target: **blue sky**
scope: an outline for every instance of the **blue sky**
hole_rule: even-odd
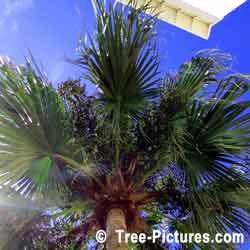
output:
[[[81,71],[77,68],[65,62],[66,57],[74,57],[78,37],[80,33],[87,29],[93,31],[94,17],[90,0],[0,0],[0,55],[8,55],[15,63],[22,63],[26,48],[30,49],[37,60],[43,64],[45,70],[56,87],[60,81],[69,77],[77,77],[81,76]],[[163,74],[169,70],[173,71],[177,70],[180,64],[187,60],[199,50],[207,48],[216,48],[232,54],[234,58],[234,70],[243,73],[250,73],[250,2],[248,1],[230,14],[222,21],[213,28],[211,36],[209,40],[205,40],[188,33],[166,23],[161,22],[158,28],[159,34],[159,47],[162,58],[161,65],[161,71]],[[250,249],[250,243],[247,243],[246,249]]]

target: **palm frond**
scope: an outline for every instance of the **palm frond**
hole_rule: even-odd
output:
[[[209,177],[211,179],[219,177],[229,178],[234,178],[233,171],[231,177],[228,171],[228,166],[238,166],[242,165],[241,156],[248,155],[247,151],[249,147],[250,135],[250,116],[249,112],[250,102],[246,100],[241,101],[240,98],[249,90],[249,79],[242,76],[231,76],[220,82],[217,90],[214,95],[216,102],[212,102],[205,105],[199,102],[194,101],[189,107],[187,118],[187,129],[190,135],[189,140],[185,147],[186,152],[184,158],[180,161],[180,165],[184,167],[189,177],[191,182],[198,184],[199,175],[206,175],[205,179],[209,182]]]
[[[158,57],[153,40],[154,34],[153,30],[154,24],[154,18],[147,18],[144,12],[147,8],[151,8],[147,4],[137,9],[130,8],[128,12],[119,5],[113,6],[110,4],[107,8],[102,4],[100,0],[95,1],[97,31],[95,37],[87,36],[89,41],[89,45],[85,43],[81,45],[79,57],[74,63],[83,67],[87,72],[86,78],[100,89],[99,99],[104,106],[105,111],[112,117],[112,122],[114,130],[119,130],[120,124],[130,117],[136,118],[148,100],[154,98],[159,94],[155,85],[158,81],[157,77],[159,64]]]
[[[188,203],[187,208],[193,213],[185,221],[177,219],[173,222],[174,228],[180,232],[187,233],[193,232],[206,233],[210,233],[210,239],[214,238],[217,233],[221,233],[223,235],[227,233],[241,233],[245,238],[250,234],[249,227],[250,223],[249,202],[250,197],[249,192],[249,185],[247,186],[245,180],[239,177],[237,180],[231,181],[220,180],[203,186],[199,191],[189,192],[187,198]],[[228,249],[236,249],[236,245],[232,243],[230,244],[222,243],[224,244],[195,244],[202,249]]]
[[[230,70],[232,58],[230,54],[227,54],[215,49],[209,49],[200,51],[189,61],[181,65],[180,69],[175,75],[169,74],[166,76],[163,82],[163,87],[164,93],[163,97],[169,96],[173,98],[173,101],[178,101],[185,104],[186,103],[197,96],[207,85],[217,84],[218,77],[224,76],[226,72]],[[183,95],[180,97],[174,95],[176,94]],[[166,104],[170,105],[173,103],[169,102]],[[173,106],[176,107],[176,105]]]
[[[20,192],[27,193],[35,190],[42,191],[57,188],[64,184],[62,166],[71,166],[75,165],[82,167],[83,158],[75,153],[75,147],[72,142],[71,131],[67,117],[67,113],[64,110],[64,103],[53,88],[32,68],[31,64],[27,63],[26,67],[20,67],[18,72],[13,64],[6,64],[0,67],[0,174],[1,183],[19,186]]]
[[[182,169],[186,177],[186,192],[181,192],[175,207],[180,210],[182,205],[190,214],[185,221],[179,221],[178,225],[186,232],[211,232],[211,236],[218,232],[225,233],[229,231],[249,234],[249,190],[250,184],[248,175],[249,167],[245,159],[249,157],[250,127],[250,120],[249,111],[250,103],[245,97],[249,90],[249,77],[242,75],[234,75],[226,76],[222,74],[227,67],[219,63],[213,58],[194,57],[190,63],[184,65],[176,76],[168,76],[164,83],[159,112],[156,107],[151,118],[156,139],[152,137],[147,144],[154,148],[156,140],[161,136],[155,151],[155,160],[148,169],[143,169],[144,176],[150,176],[165,165],[168,169],[167,163],[172,162]],[[205,249],[224,249],[225,245],[214,245],[206,246],[199,245],[190,247]],[[203,86],[211,84],[210,93],[206,96],[203,92]],[[170,205],[174,205],[170,198],[157,202],[165,202],[165,208],[170,200]],[[233,244],[227,248],[236,249]],[[161,188],[167,187],[163,185]]]
[[[140,121],[140,126],[138,130],[138,149],[147,154],[141,158],[150,158],[151,164],[146,164],[142,171],[144,176],[143,180],[152,174],[161,169],[169,163],[177,161],[185,157],[185,145],[188,145],[192,139],[192,135],[187,126],[193,127],[192,121],[187,120],[188,112],[190,109],[190,103],[197,103],[199,100],[200,106],[204,107],[209,98],[210,102],[213,97],[211,93],[207,95],[207,91],[213,92],[218,85],[218,81],[230,68],[231,56],[216,50],[206,50],[198,52],[190,61],[183,64],[177,74],[167,74],[163,80],[160,89],[160,98],[153,103],[148,107]]]

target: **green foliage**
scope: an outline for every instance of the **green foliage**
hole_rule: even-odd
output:
[[[239,99],[249,90],[249,79],[242,76],[230,76],[218,83],[218,88],[213,96],[216,102],[210,102],[205,105],[199,102],[194,101],[191,103],[187,112],[187,129],[190,135],[188,143],[183,146],[185,153],[184,159],[180,161],[180,165],[185,168],[190,182],[193,184],[198,183],[199,175],[206,174],[207,181],[211,178],[215,178],[222,177],[226,179],[234,177],[235,171],[228,171],[228,165],[232,164],[236,166],[241,166],[241,155],[247,154],[246,150],[249,148],[249,137],[250,133],[249,122],[250,117],[248,112],[250,103],[248,100],[242,101]]]
[[[72,80],[64,81],[57,92],[40,73],[38,67],[29,63],[25,66],[17,68],[12,63],[1,65],[0,73],[0,184],[14,188],[24,196],[29,197],[36,191],[46,197],[56,190],[64,191],[63,202],[56,207],[58,212],[51,217],[52,222],[62,222],[58,227],[54,226],[49,229],[52,239],[49,243],[51,249],[81,249],[89,239],[85,237],[90,231],[105,227],[105,217],[110,208],[117,206],[122,207],[132,222],[127,226],[148,230],[145,223],[150,227],[161,224],[164,217],[172,218],[171,227],[181,232],[209,232],[213,235],[217,232],[238,231],[250,235],[249,224],[250,199],[249,190],[250,108],[249,93],[249,75],[228,75],[230,64],[227,55],[214,50],[200,52],[189,61],[183,64],[175,75],[168,75],[160,81],[157,76],[159,63],[157,51],[155,46],[154,17],[147,17],[144,12],[151,10],[149,4],[134,9],[130,6],[127,13],[120,5],[104,6],[100,0],[95,1],[97,33],[93,36],[85,36],[88,42],[81,44],[78,57],[74,63],[84,68],[87,79],[98,87],[99,93],[93,97],[88,96],[79,81]],[[35,221],[41,230],[27,233],[19,232],[18,239],[34,237],[35,244],[31,243],[30,249],[37,247],[43,234],[44,225]],[[224,245],[199,246],[189,245],[185,249],[225,249]],[[132,245],[137,249],[162,249],[161,244],[152,246],[149,242],[146,246]],[[139,212],[146,209],[148,213],[148,218],[142,219]],[[235,249],[234,245],[229,245],[228,249]],[[179,213],[172,215],[173,210]],[[181,177],[177,176],[180,170]],[[37,201],[39,197],[33,196]]]
[[[62,218],[66,221],[70,221],[77,222],[79,219],[84,218],[91,208],[90,207],[86,202],[80,201],[73,201],[65,206],[65,207],[54,213],[53,214],[51,217],[53,219]],[[72,224],[71,226],[70,230],[72,228]],[[66,226],[68,225],[67,223]]]
[[[226,67],[218,62],[213,50],[211,56],[208,52],[207,57],[200,58],[200,54],[182,67],[176,76],[168,76],[164,82],[160,103],[153,105],[143,118],[143,132],[146,136],[142,137],[142,142],[144,153],[149,146],[152,150],[146,153],[151,160],[148,166],[144,165],[142,177],[149,177],[163,166],[169,167],[173,163],[185,173],[185,188],[187,192],[179,195],[175,188],[170,193],[166,183],[164,186],[158,176],[155,188],[160,188],[168,199],[158,199],[158,207],[164,208],[160,204],[165,202],[165,211],[168,211],[168,201],[172,205],[172,209],[184,211],[186,219],[179,221],[175,228],[180,231],[191,232],[210,232],[212,236],[217,232],[242,232],[249,236],[249,179],[246,175],[249,171],[249,164],[244,160],[249,154],[250,129],[249,104],[248,99],[244,98],[249,91],[249,77],[242,75],[225,75]],[[216,246],[218,245],[204,246],[199,245],[203,249],[224,249],[226,245]],[[210,93],[205,96],[207,85]],[[231,249],[235,249],[234,245],[227,245]],[[177,200],[173,197],[177,194]]]
[[[67,114],[64,110],[64,104],[54,89],[40,76],[32,68],[30,64],[19,69],[21,72],[17,71],[13,64],[6,65],[0,67],[0,151],[1,149],[0,159],[1,165],[0,170],[2,183],[7,183],[14,184],[18,182],[19,187],[24,182],[32,188],[33,184],[37,185],[38,190],[43,191],[56,188],[63,183],[62,174],[60,170],[59,160],[62,155],[65,159],[69,156],[74,156],[75,148],[72,144],[72,132],[67,118]],[[77,155],[76,159],[81,160]]]
[[[95,1],[97,32],[94,39],[90,36],[85,37],[89,39],[89,45],[82,43],[80,48],[79,59],[74,62],[78,65],[81,66],[87,70],[86,78],[100,89],[99,98],[107,115],[112,117],[112,126],[116,136],[120,136],[120,127],[124,126],[128,118],[137,118],[142,109],[147,101],[157,96],[158,92],[154,85],[159,81],[156,77],[158,72],[158,58],[157,53],[154,48],[153,40],[154,34],[153,30],[154,24],[154,19],[145,17],[144,11],[150,8],[148,5],[143,6],[136,10],[131,8],[127,14],[119,5],[113,6],[111,3],[108,8],[102,4],[100,0]]]

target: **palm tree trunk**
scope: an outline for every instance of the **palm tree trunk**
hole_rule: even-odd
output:
[[[124,242],[124,238],[122,242],[118,242],[118,232],[117,234],[116,230],[124,230],[125,234],[127,232],[127,228],[125,215],[123,211],[120,209],[116,209],[118,208],[114,209],[111,209],[108,214],[107,216],[106,225],[107,237],[106,246],[107,250],[127,250],[128,248],[128,244]]]

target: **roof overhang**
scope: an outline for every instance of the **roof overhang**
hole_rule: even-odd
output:
[[[157,8],[157,11],[159,11],[159,18],[165,21],[185,30],[203,38],[208,39],[212,28],[216,23],[220,21],[228,14],[236,8],[245,2],[247,0],[152,0],[152,5]],[[147,0],[138,0],[138,4],[142,4],[149,1]],[[130,0],[119,0],[126,4]]]

